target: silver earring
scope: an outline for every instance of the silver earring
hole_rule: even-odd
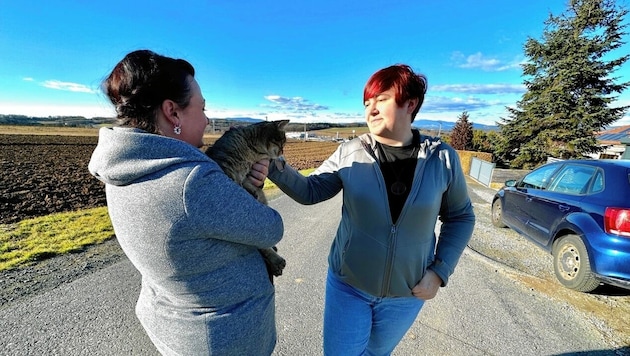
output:
[[[176,135],[180,135],[181,133],[181,127],[178,123],[178,125],[174,127],[173,131]]]

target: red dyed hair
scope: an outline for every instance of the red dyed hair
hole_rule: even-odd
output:
[[[397,64],[382,69],[374,73],[368,80],[364,89],[363,100],[364,102],[392,88],[395,88],[395,101],[400,108],[409,99],[418,98],[418,104],[412,113],[411,120],[413,121],[423,103],[425,94],[427,89],[427,78],[422,74],[415,73],[410,66],[403,64]]]

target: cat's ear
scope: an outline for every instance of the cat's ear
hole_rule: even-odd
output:
[[[279,120],[281,121],[276,121],[276,126],[277,124],[278,129],[283,130],[284,130],[285,126],[289,123],[289,120]]]

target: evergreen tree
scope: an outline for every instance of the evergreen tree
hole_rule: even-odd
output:
[[[485,131],[477,129],[473,129],[473,136],[471,146],[471,151],[494,153],[495,149],[496,142],[499,138],[499,134],[495,131]]]
[[[459,117],[451,133],[451,137],[450,144],[457,150],[469,150],[472,148],[473,134],[473,127],[472,123],[468,121],[469,115],[465,110]]]
[[[567,159],[584,157],[590,153],[600,152],[602,148],[598,146],[595,134],[623,117],[630,106],[612,106],[618,95],[629,86],[630,82],[617,83],[618,79],[613,72],[630,58],[630,53],[610,60],[611,52],[623,45],[622,38],[625,34],[623,20],[628,11],[622,7],[618,8],[613,0],[569,0],[568,8],[562,15],[557,17],[551,14],[545,24],[542,42],[529,38],[524,47],[528,63],[523,65],[523,73],[528,79],[524,81],[527,91],[514,108],[508,108],[509,119],[502,118],[499,124],[502,140],[497,146],[498,161],[508,162],[512,168],[532,168],[546,161],[548,157]]]

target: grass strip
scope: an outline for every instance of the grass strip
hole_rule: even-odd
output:
[[[106,206],[74,212],[58,213],[46,216],[23,220],[15,224],[5,225],[0,225],[0,271],[17,267],[65,253],[82,251],[85,247],[103,242],[115,236],[107,211]]]

